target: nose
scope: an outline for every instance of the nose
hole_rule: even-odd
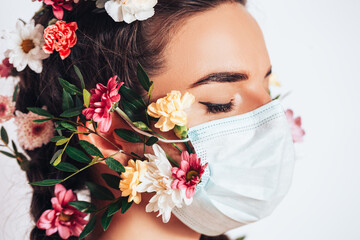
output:
[[[240,105],[239,106],[239,114],[240,114],[252,111],[272,101],[271,97],[268,91],[261,82],[255,82],[257,83],[248,84],[243,90],[241,94],[241,96],[242,100]]]

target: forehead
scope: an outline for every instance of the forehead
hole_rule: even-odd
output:
[[[207,74],[226,71],[233,72],[245,71],[252,77],[256,77],[256,74],[264,75],[270,66],[270,62],[264,41],[262,33],[257,23],[241,4],[237,3],[227,3],[205,12],[197,14],[191,17],[181,26],[179,26],[176,32],[172,37],[164,53],[165,63],[166,65],[163,73],[152,78],[155,84],[154,97],[160,97],[173,89],[185,91],[191,84]]]

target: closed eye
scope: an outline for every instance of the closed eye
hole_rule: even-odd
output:
[[[198,102],[201,104],[205,105],[207,108],[207,112],[210,113],[229,112],[233,110],[233,100],[229,101],[231,102],[225,104],[221,104],[206,102]]]

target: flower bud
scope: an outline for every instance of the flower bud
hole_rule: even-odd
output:
[[[180,126],[176,125],[174,128],[174,132],[176,136],[180,139],[185,139],[187,136],[188,130],[186,125],[182,126]]]

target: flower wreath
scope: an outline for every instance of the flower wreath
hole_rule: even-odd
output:
[[[154,126],[162,132],[173,131],[179,139],[186,139],[188,130],[186,109],[195,101],[194,96],[188,92],[183,95],[175,90],[154,102],[150,102],[153,84],[139,62],[137,72],[138,81],[147,93],[148,100],[144,101],[138,93],[119,82],[117,76],[110,77],[106,86],[98,82],[95,89],[87,90],[80,68],[73,66],[78,78],[80,87],[60,78],[58,83],[63,87],[62,112],[59,116],[54,116],[44,108],[28,107],[29,113],[15,112],[15,103],[18,90],[16,86],[13,97],[0,96],[0,124],[14,118],[18,128],[17,132],[19,144],[23,149],[32,150],[50,142],[55,143],[58,149],[50,161],[51,166],[70,174],[63,179],[47,179],[29,184],[40,186],[55,186],[54,196],[51,200],[53,208],[45,211],[37,221],[37,227],[46,230],[46,235],[51,235],[57,232],[63,240],[75,235],[81,239],[88,235],[94,228],[97,214],[102,214],[101,223],[104,232],[108,227],[114,214],[119,211],[123,214],[134,204],[142,202],[141,193],[148,192],[154,193],[146,207],[146,212],[158,212],[164,223],[168,222],[173,208],[191,204],[195,191],[208,164],[203,162],[186,142],[186,151],[182,151],[175,143],[171,144],[182,154],[180,164],[173,160],[156,142],[167,139],[150,127],[152,122],[156,122]],[[36,73],[42,72],[42,61],[56,50],[63,60],[71,54],[71,49],[77,42],[76,31],[78,27],[75,22],[67,23],[62,20],[65,11],[70,11],[80,0],[43,0],[44,5],[51,5],[56,20],[45,29],[40,24],[36,25],[32,19],[29,24],[19,21],[15,32],[6,33],[3,37],[7,42],[6,57],[0,65],[0,76],[4,78],[15,76],[28,66]],[[104,161],[115,174],[101,174],[108,187],[86,182],[87,187],[95,198],[111,201],[105,208],[99,209],[92,203],[78,200],[76,194],[64,188],[61,183],[90,167]],[[96,0],[97,7],[102,8],[116,21],[123,21],[130,23],[136,20],[145,20],[153,15],[156,0],[141,1],[137,0],[120,1],[116,0]],[[117,112],[133,129],[114,129],[115,133],[127,142],[138,143],[153,147],[154,153],[141,156],[133,152],[129,153],[121,149],[101,134],[109,131],[112,121],[110,112]],[[96,146],[85,140],[79,140],[80,148],[69,146],[71,139],[80,134],[95,134],[112,144],[118,151],[106,157]],[[9,149],[0,151],[4,155],[16,159],[23,170],[28,170],[29,160],[9,138],[5,128],[1,127],[1,147]],[[301,117],[294,118],[292,110],[287,110],[286,115],[290,124],[294,142],[301,142],[305,133],[301,126]],[[84,165],[80,170],[69,162],[62,162],[64,154]],[[114,158],[120,153],[128,155],[130,159],[125,167]],[[122,196],[117,199],[107,187],[120,191]],[[280,86],[273,74],[270,78],[270,85]],[[87,220],[85,219],[89,213],[94,214]],[[72,121],[75,117],[79,121]],[[141,138],[138,133],[145,136]],[[57,135],[53,135],[56,129]]]

